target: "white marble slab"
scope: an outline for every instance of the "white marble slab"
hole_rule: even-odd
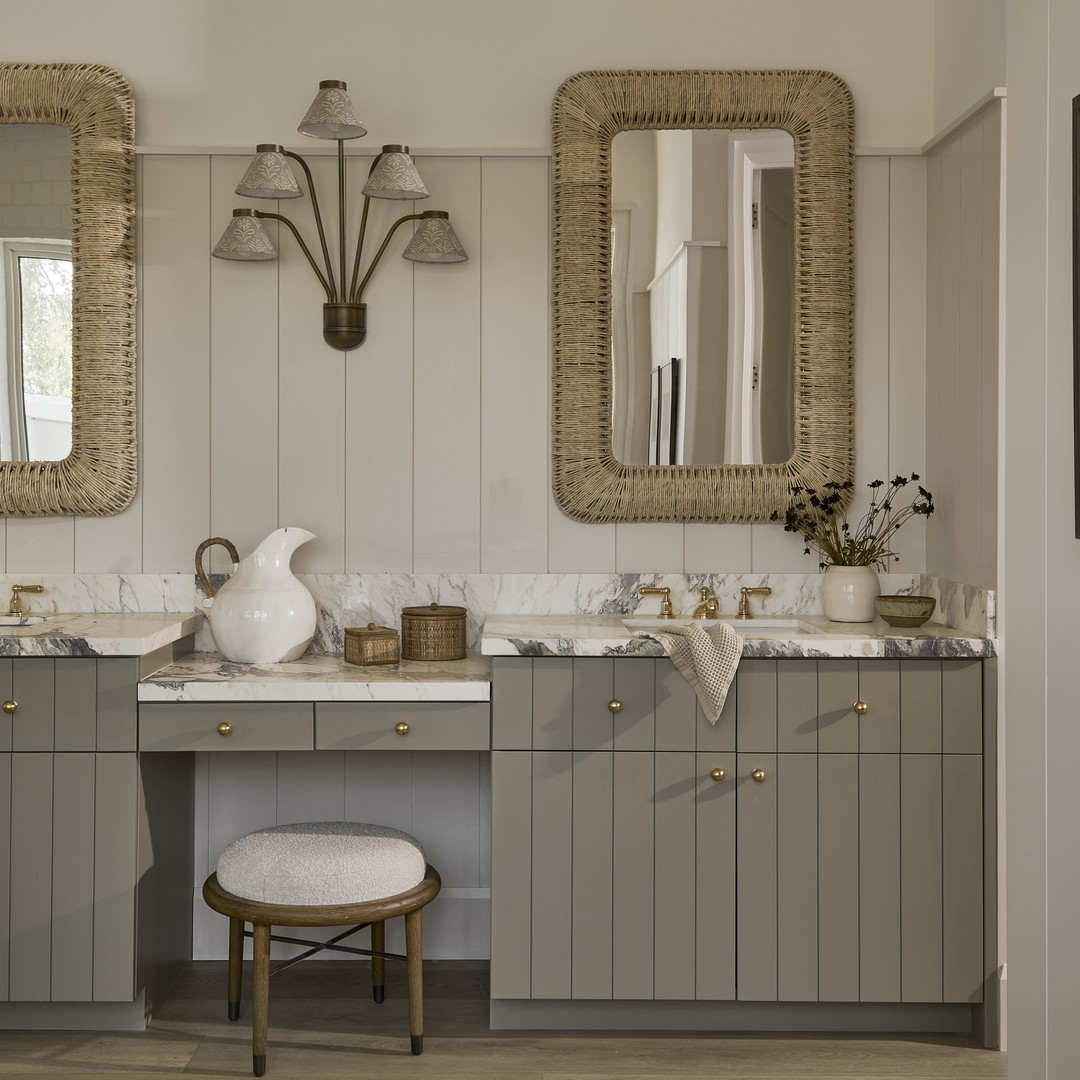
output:
[[[821,633],[795,634],[784,630],[752,629],[752,623],[743,624],[749,632],[744,636],[743,657],[884,657],[891,658],[921,657],[956,658],[993,656],[996,644],[989,639],[929,623],[914,629],[891,628],[881,620],[859,624],[833,623],[821,616],[800,614],[798,618],[819,628]],[[666,653],[656,638],[632,634],[617,615],[492,615],[486,620],[481,643],[481,654],[493,656],[662,656]]]
[[[50,613],[44,621],[23,626],[0,626],[0,656],[142,656],[195,632],[204,620],[202,615],[190,613],[103,612]]]
[[[458,661],[429,662],[409,661],[384,665],[352,665],[336,657],[308,654],[293,662],[276,664],[242,664],[229,662],[218,653],[194,653],[140,681],[138,695],[139,701],[215,702],[272,701],[489,701],[491,661],[477,656]]]

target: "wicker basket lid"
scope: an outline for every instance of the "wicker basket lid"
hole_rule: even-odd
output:
[[[466,608],[460,606],[442,605],[434,602],[427,606],[403,607],[402,615],[428,617],[453,617],[466,615]]]
[[[370,622],[366,627],[349,627],[345,628],[345,635],[363,638],[367,637],[372,638],[391,636],[397,637],[397,631],[392,628],[380,626]]]

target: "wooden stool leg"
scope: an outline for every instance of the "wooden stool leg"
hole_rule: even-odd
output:
[[[229,1020],[234,1021],[239,1019],[242,982],[243,950],[243,936],[244,920],[237,918],[230,918],[229,927],[228,982],[227,1003]]]
[[[406,947],[408,983],[409,1021],[412,1053],[417,1056],[423,1052],[423,992],[422,969],[422,932],[421,909],[405,914]]]
[[[381,957],[372,956],[372,978],[373,998],[376,1003],[383,1003],[385,996],[385,960]],[[385,925],[383,921],[371,923],[370,932],[372,950],[385,952]]]
[[[270,963],[270,938],[271,928],[268,924],[253,924],[253,978],[252,982],[253,1028],[253,1074],[258,1077],[265,1075],[266,1065]]]

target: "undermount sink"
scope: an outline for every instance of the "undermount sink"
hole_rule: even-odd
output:
[[[48,616],[40,615],[0,615],[0,626],[18,627],[40,623],[46,620]]]
[[[823,633],[820,628],[805,620],[793,617],[756,616],[749,619],[723,618],[716,620],[698,620],[687,617],[683,618],[661,619],[654,616],[630,616],[622,619],[623,625],[630,630],[661,630],[675,626],[687,626],[696,623],[705,627],[723,621],[738,633],[747,636],[758,634],[783,634],[787,636],[815,634]]]

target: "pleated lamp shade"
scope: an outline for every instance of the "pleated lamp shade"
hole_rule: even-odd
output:
[[[233,210],[233,216],[214,249],[212,255],[220,259],[240,261],[263,261],[276,259],[278,254],[255,211],[247,208]]]
[[[360,118],[347,91],[345,82],[338,80],[325,80],[320,83],[319,91],[297,129],[301,133],[315,138],[328,139],[352,139],[365,135],[367,130]]]
[[[403,252],[403,257],[412,261],[431,263],[453,263],[466,261],[468,257],[461,243],[449,221],[449,214],[444,211],[425,211],[413,237]]]

